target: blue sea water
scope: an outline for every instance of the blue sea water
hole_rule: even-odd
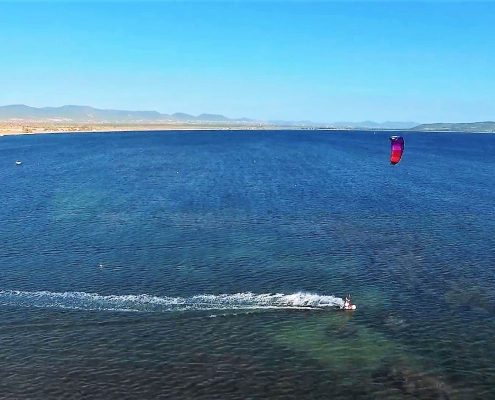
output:
[[[5,136],[0,138],[0,395],[7,398],[196,399],[353,399],[495,399],[495,220],[493,210],[495,190],[495,135],[406,132],[404,158],[396,167],[388,164],[390,132],[293,131],[169,131]],[[348,292],[359,308],[353,314],[334,310]]]

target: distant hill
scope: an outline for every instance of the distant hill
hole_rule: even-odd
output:
[[[201,114],[197,116],[184,113],[164,114],[154,111],[133,111],[106,109],[99,109],[88,106],[68,105],[60,107],[47,107],[37,108],[24,105],[9,105],[0,107],[0,121],[9,122],[48,122],[75,123],[125,123],[186,123],[197,124],[201,123],[212,124],[234,124],[250,126],[256,125],[286,127],[348,129],[408,129],[422,125],[412,122],[391,122],[377,123],[372,121],[354,122],[317,123],[310,121],[285,121],[281,120],[265,121],[245,118],[231,119],[219,114]]]
[[[197,118],[189,114],[183,113],[175,113],[171,115],[171,118],[176,120],[183,121],[193,121]]]
[[[491,121],[484,121],[486,122],[462,123],[442,123],[422,124],[415,127],[411,128],[411,130],[418,131],[432,131],[439,132],[437,131],[456,132],[481,133],[488,133],[495,132],[495,122]]]
[[[200,114],[197,118],[197,120],[212,121],[221,122],[219,121],[225,122],[230,121],[230,119],[222,115],[212,114]]]
[[[169,115],[159,113],[155,111],[135,111],[113,110],[102,110],[87,106],[68,105],[60,107],[49,107],[37,108],[24,105],[10,105],[0,107],[0,120],[10,120],[14,119],[29,120],[59,120],[75,122],[108,122],[157,121],[171,119]]]

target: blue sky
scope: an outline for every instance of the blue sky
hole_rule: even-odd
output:
[[[25,104],[36,107],[74,104],[105,108],[136,110],[155,110],[165,113],[184,112],[193,114],[216,113],[233,118],[247,117],[264,119],[311,120],[316,122],[359,121],[469,122],[495,119],[495,2],[425,1],[361,1],[207,1],[100,2],[96,1],[6,2],[0,0],[0,105]]]

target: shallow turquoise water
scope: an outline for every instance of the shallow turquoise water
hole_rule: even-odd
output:
[[[388,165],[390,132],[196,132],[150,132],[0,137],[0,243],[0,357],[3,361],[0,393],[6,397],[37,398],[384,398],[495,398],[494,339],[495,221],[492,208],[495,191],[495,135],[404,133],[407,149],[399,166]],[[351,315],[332,311],[346,293],[352,293],[359,310]]]

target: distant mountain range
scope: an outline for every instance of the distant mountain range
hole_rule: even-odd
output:
[[[176,121],[229,121],[229,119],[221,115],[206,114],[202,114],[196,117],[191,115],[182,113],[168,114],[162,114],[156,111],[136,111],[114,110],[104,110],[86,106],[67,105],[60,107],[49,107],[37,108],[24,105],[8,105],[6,106],[0,106],[0,120],[14,120],[19,119],[29,121],[39,120],[50,121],[85,122],[91,123],[100,122],[153,122]]]
[[[65,123],[191,123],[210,123],[257,125],[261,124],[265,125],[299,127],[363,129],[408,129],[419,125],[414,122],[392,122],[376,123],[371,121],[357,122],[316,123],[309,121],[284,121],[280,120],[266,121],[246,118],[232,119],[216,114],[202,114],[195,116],[185,113],[163,114],[156,111],[144,111],[108,110],[98,109],[87,106],[67,105],[60,107],[49,107],[37,108],[24,105],[9,105],[0,107],[0,121],[9,122],[42,122]]]
[[[24,105],[9,105],[0,107],[0,121],[7,122],[41,122],[71,124],[89,124],[108,123],[131,124],[164,124],[168,123],[221,125],[225,126],[234,125],[259,126],[296,127],[312,129],[352,129],[385,130],[444,131],[473,132],[495,132],[495,122],[490,121],[467,123],[445,123],[419,124],[415,122],[398,122],[390,121],[378,123],[372,121],[352,122],[317,123],[310,121],[294,121],[272,120],[267,121],[245,118],[231,119],[219,114],[202,114],[195,116],[185,113],[163,114],[156,111],[144,111],[108,110],[98,109],[87,106],[67,105],[60,107],[49,107],[37,108]]]

